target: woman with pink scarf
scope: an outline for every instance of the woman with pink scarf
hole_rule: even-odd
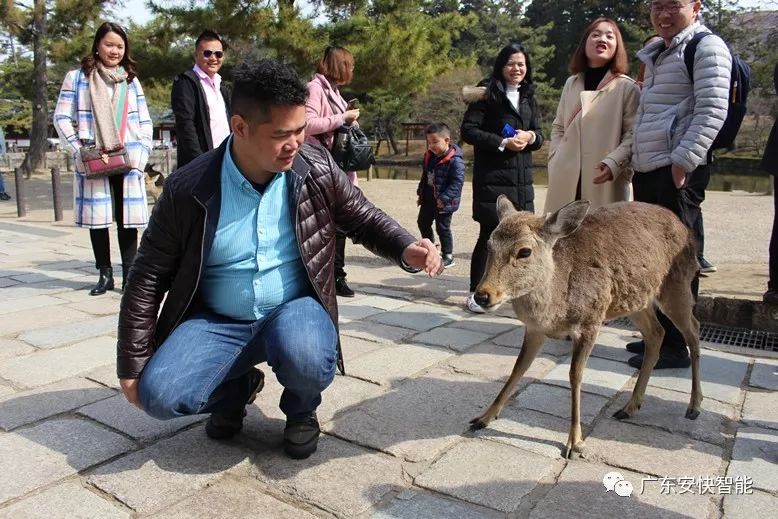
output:
[[[358,124],[359,110],[350,107],[341,94],[339,88],[350,83],[353,78],[354,61],[352,55],[347,49],[336,46],[330,46],[326,50],[316,69],[314,77],[308,84],[308,99],[305,107],[307,124],[306,131],[306,142],[331,148],[337,129],[345,125]],[[336,295],[353,298],[355,292],[346,284],[345,259],[345,249],[346,235],[338,231],[336,239],[335,276]],[[346,172],[353,185],[358,185],[357,172]]]

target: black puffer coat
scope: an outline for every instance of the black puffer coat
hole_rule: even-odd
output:
[[[117,374],[119,378],[137,378],[157,348],[190,313],[218,225],[221,203],[220,181],[222,161],[229,138],[218,148],[200,156],[166,179],[163,193],[155,207],[131,268],[119,315],[117,354]],[[395,221],[367,200],[362,193],[332,161],[331,156],[323,148],[305,144],[295,159],[289,179],[290,208],[295,226],[299,250],[312,286],[337,328],[338,314],[333,271],[336,225],[372,252],[400,263],[403,250],[416,240]],[[165,303],[157,319],[158,309],[165,295]],[[339,368],[344,371],[339,347]]]
[[[482,223],[496,226],[496,199],[501,194],[505,194],[518,209],[534,211],[534,196],[531,152],[539,149],[544,141],[540,128],[537,104],[534,96],[523,87],[520,90],[520,98],[518,112],[512,105],[506,96],[502,83],[497,84],[498,95],[496,99],[489,98],[486,89],[487,82],[483,81],[479,86],[483,87],[475,94],[475,98],[465,99],[471,102],[463,118],[461,133],[464,141],[474,146],[473,190],[473,219]],[[499,150],[502,140],[502,129],[507,122],[515,129],[535,132],[537,140],[522,151]]]

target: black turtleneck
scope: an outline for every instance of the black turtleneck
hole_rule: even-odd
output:
[[[609,68],[607,64],[606,66],[596,68],[589,66],[586,70],[584,76],[585,86],[585,90],[588,91],[597,90],[598,86],[608,71]]]

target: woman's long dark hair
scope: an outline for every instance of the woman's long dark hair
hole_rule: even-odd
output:
[[[504,79],[502,70],[509,60],[511,56],[517,53],[522,53],[525,57],[527,69],[524,78],[520,84],[519,91],[522,96],[529,96],[533,94],[535,87],[532,78],[532,69],[529,52],[525,46],[517,42],[513,42],[502,48],[498,54],[489,80],[488,91],[489,96],[492,100],[496,100],[500,95],[504,95],[505,87]]]
[[[82,58],[81,63],[81,68],[84,74],[89,75],[96,66],[99,58],[97,56],[98,46],[100,42],[109,32],[113,32],[121,37],[124,43],[124,56],[119,64],[124,68],[128,75],[128,84],[136,77],[135,62],[131,55],[128,38],[126,32],[120,25],[110,22],[104,22],[97,30],[93,40],[91,52]]]

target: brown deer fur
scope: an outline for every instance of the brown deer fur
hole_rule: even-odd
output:
[[[510,377],[496,399],[481,416],[471,421],[473,430],[482,428],[497,417],[515,385],[532,363],[547,336],[561,338],[570,335],[574,341],[570,372],[571,398],[571,429],[563,454],[567,457],[582,453],[583,445],[580,422],[580,393],[583,371],[603,321],[628,315],[641,332],[646,344],[644,359],[632,397],[623,409],[613,415],[619,419],[631,417],[641,405],[651,372],[657,360],[664,332],[655,314],[655,304],[679,328],[690,350],[692,363],[692,392],[686,417],[693,420],[698,416],[702,398],[699,369],[699,325],[692,313],[694,301],[690,286],[698,268],[694,240],[688,228],[670,211],[660,206],[636,202],[622,202],[599,208],[588,215],[589,201],[576,201],[545,217],[518,211],[503,195],[497,200],[499,224],[488,241],[487,270],[476,290],[476,301],[489,311],[510,300],[516,315],[526,326],[524,342]]]

